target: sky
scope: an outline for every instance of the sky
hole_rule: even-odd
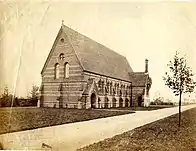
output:
[[[118,0],[105,2],[97,1],[51,1],[53,0],[41,1],[1,1],[0,4],[0,77],[0,93],[2,93],[5,86],[8,86],[9,90],[17,96],[21,96],[26,97],[33,84],[37,85],[41,85],[41,73],[42,68],[60,28],[63,20],[65,25],[87,36],[126,57],[132,68],[135,72],[143,72],[145,67],[145,59],[149,59],[149,73],[152,79],[152,86],[150,91],[151,99],[158,94],[167,98],[173,99],[174,97],[171,91],[164,84],[163,78],[164,74],[167,70],[167,64],[173,57],[176,51],[180,51],[180,55],[185,56],[194,73],[196,72],[196,65],[195,61],[196,53],[196,2],[152,2],[116,1]]]

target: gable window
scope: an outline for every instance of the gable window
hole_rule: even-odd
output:
[[[120,94],[118,95],[122,96],[122,91],[120,89]]]
[[[108,93],[108,90],[106,86],[105,89],[105,93]]]
[[[116,94],[116,91],[114,87],[113,90],[113,94]]]
[[[64,78],[69,78],[69,65],[67,61],[64,65]]]
[[[117,90],[116,89],[117,93],[118,95],[119,93],[119,83],[117,83],[117,88],[116,86]]]
[[[98,87],[101,88],[101,78],[98,82]]]
[[[104,81],[102,81],[102,85],[101,88],[103,94],[104,92]]]
[[[64,53],[61,53],[59,56],[60,60],[63,60],[65,57]]]
[[[128,94],[127,90],[126,89],[125,94],[126,98]]]
[[[55,79],[59,79],[60,75],[60,67],[58,63],[56,63],[55,66]]]
[[[112,94],[112,82],[110,82],[110,94]]]
[[[107,92],[109,92],[109,81],[107,81],[106,86]]]
[[[61,38],[60,42],[61,40],[62,44],[64,42],[64,38]]]

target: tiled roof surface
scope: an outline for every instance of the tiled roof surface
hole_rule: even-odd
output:
[[[133,71],[125,57],[113,51],[106,47],[87,37],[79,33],[68,27],[63,25],[62,28],[63,31],[67,36],[72,46],[75,51],[78,58],[81,64],[85,71],[88,71],[98,73],[103,75],[117,78],[130,81],[129,72],[133,72]]]
[[[53,45],[53,47],[46,61],[41,73],[43,73],[43,72],[46,67],[47,63],[53,52],[56,44],[57,37],[61,34],[65,34],[65,35],[69,41],[75,52],[84,70],[102,75],[111,77],[115,78],[132,82],[133,87],[134,86],[143,86],[148,82],[152,83],[152,82],[151,78],[147,77],[150,76],[144,72],[133,72],[133,71],[125,57],[117,53],[112,50],[93,40],[87,37],[68,27],[64,25],[62,25],[60,30]]]
[[[149,76],[148,78],[149,75],[144,72],[133,72],[135,73],[130,73],[130,81],[131,81],[133,86],[145,86],[145,85],[148,81],[146,80],[149,80]]]

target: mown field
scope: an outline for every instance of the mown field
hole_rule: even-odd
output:
[[[130,110],[131,109],[133,111],[148,111],[162,109],[166,108],[175,107],[174,105],[151,105],[148,107],[133,107],[129,108],[131,107],[127,107],[119,108],[120,107],[116,108],[111,108],[109,109],[122,110]]]
[[[120,115],[132,113],[135,113],[132,111],[112,111],[94,110],[88,109],[90,110],[69,109],[65,109],[47,108],[12,108],[12,110],[9,109],[11,108],[0,108],[0,134],[11,132],[21,131],[22,130],[26,130],[44,127],[57,125],[76,122],[84,121],[88,120],[101,118]]]
[[[163,119],[146,125],[116,136],[94,144],[88,146],[81,149],[78,149],[78,151],[195,151],[196,149],[196,108],[185,111],[185,112],[182,113],[182,122],[181,127],[179,130],[178,123],[178,114]]]

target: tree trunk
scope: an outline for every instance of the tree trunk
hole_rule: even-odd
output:
[[[181,124],[181,100],[182,92],[180,92],[179,101],[179,128]]]

